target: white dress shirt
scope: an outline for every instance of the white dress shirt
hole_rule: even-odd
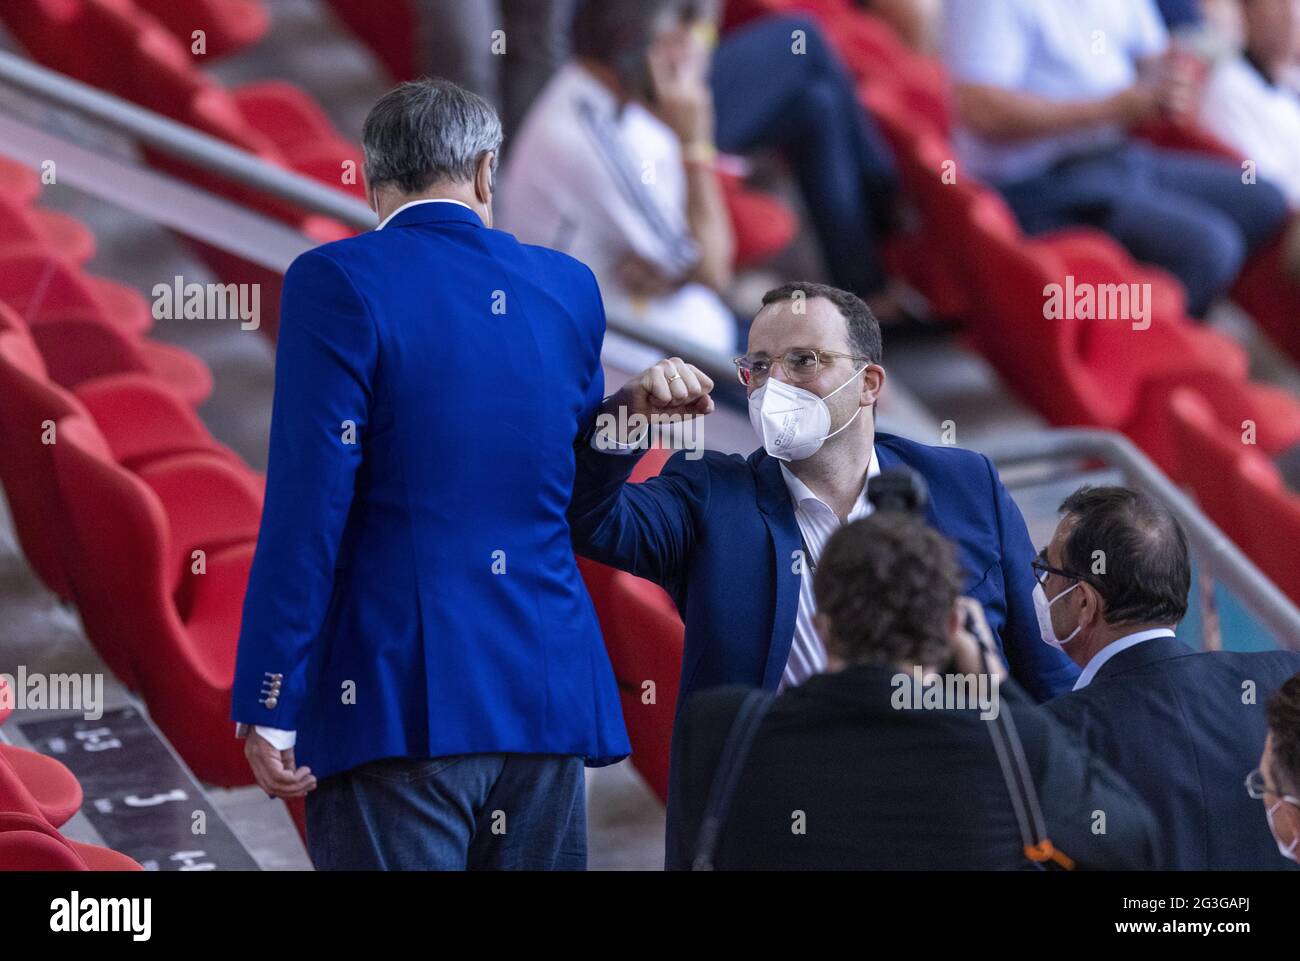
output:
[[[1158,637],[1176,637],[1174,630],[1163,628],[1158,628],[1135,633],[1113,641],[1095,654],[1085,667],[1073,687],[1076,691],[1088,686],[1101,668],[1109,659],[1123,651],[1140,643]]]
[[[296,743],[296,731],[286,730],[261,725],[257,725],[252,729],[269,742],[276,749],[282,751],[293,748]],[[410,201],[400,206],[381,221],[375,229],[381,230],[396,216],[403,211],[414,206],[430,203],[447,203],[456,204],[471,210],[470,206],[461,201],[447,198],[425,198]]]
[[[780,467],[795,507],[795,515],[807,553],[803,563],[795,631],[789,657],[778,690],[799,685],[809,677],[824,671],[826,666],[826,651],[814,627],[813,618],[816,610],[813,589],[814,570],[826,543],[834,532],[842,525],[836,513],[782,463]],[[874,509],[867,496],[868,483],[881,472],[874,446],[866,481],[847,519],[851,522],[870,515]]]

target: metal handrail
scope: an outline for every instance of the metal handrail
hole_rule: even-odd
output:
[[[0,51],[0,82],[39,101],[75,112],[177,158],[310,211],[336,219],[356,230],[372,229],[376,216],[365,203],[312,179],[265,162],[254,155],[194,129],[17,56]]]
[[[1300,610],[1148,457],[1123,435],[1103,430],[1069,428],[1016,434],[987,444],[983,450],[999,467],[1063,459],[1096,459],[1122,470],[1128,482],[1143,488],[1166,504],[1184,529],[1191,548],[1210,575],[1222,582],[1285,647],[1300,650]]]

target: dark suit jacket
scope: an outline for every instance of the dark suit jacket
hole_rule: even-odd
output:
[[[716,865],[721,869],[1016,869],[1030,866],[987,724],[975,710],[904,710],[891,705],[893,668],[856,667],[819,676],[781,694],[757,732],[720,840]],[[1011,710],[1040,796],[1050,839],[1082,868],[1141,869],[1150,866],[1156,847],[1156,824],[1134,790],[1104,764],[1087,755],[1075,739],[1034,704],[1010,681],[1001,687],[1001,710]],[[730,686],[695,695],[684,710],[677,727],[680,745],[675,784],[682,821],[674,863],[689,865],[721,747],[747,688]],[[1094,834],[1095,811],[1104,811],[1106,834]],[[796,811],[804,812],[806,834],[792,831]]]
[[[1279,856],[1260,801],[1250,799],[1243,784],[1248,773],[1257,766],[1267,732],[1264,700],[1300,668],[1300,653],[1285,651],[1253,652],[1196,652],[1175,638],[1161,637],[1142,642],[1108,659],[1088,686],[1050,702],[1044,708],[1081,735],[1087,745],[1132,783],[1159,819],[1163,840],[1160,867],[1167,869],[1282,869],[1296,866]]]
[[[707,451],[695,461],[678,451],[659,475],[639,484],[626,483],[639,457],[595,450],[587,443],[579,443],[570,522],[578,554],[656,582],[671,595],[686,627],[677,707],[695,692],[730,683],[776,690],[788,660],[796,623],[802,569],[794,560],[803,547],[793,504],[778,461],[759,448],[747,458]],[[876,433],[875,448],[881,470],[906,465],[924,477],[930,493],[926,520],[953,542],[966,575],[964,592],[979,601],[1014,677],[1039,701],[1070,689],[1080,671],[1066,656],[1042,642],[1032,602],[1034,551],[1023,518],[985,455],[953,447],[933,447],[884,433]],[[666,858],[671,866],[677,819],[669,776]]]

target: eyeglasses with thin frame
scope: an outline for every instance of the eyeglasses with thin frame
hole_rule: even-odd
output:
[[[869,358],[821,348],[809,347],[795,347],[786,352],[778,359],[791,382],[799,383],[811,380],[825,366],[835,358],[841,357],[860,362],[869,363]],[[741,355],[733,360],[740,382],[747,387],[761,387],[771,374],[772,359],[765,354]]]
[[[1284,792],[1275,786],[1269,784],[1260,768],[1255,768],[1246,776],[1245,785],[1248,795],[1255,800],[1263,800],[1266,794],[1271,794],[1300,808],[1300,800]]]
[[[1048,576],[1054,574],[1060,577],[1072,580],[1085,580],[1082,576],[1048,564],[1045,550],[1039,552],[1038,556],[1031,562],[1031,566],[1035,573],[1035,577],[1039,584],[1045,585]]]

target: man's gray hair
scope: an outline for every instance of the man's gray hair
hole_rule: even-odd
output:
[[[406,194],[420,193],[441,179],[462,183],[472,181],[483,154],[493,152],[493,172],[503,139],[502,125],[493,107],[481,97],[443,78],[426,78],[400,84],[382,97],[371,109],[364,124],[363,143],[366,179],[372,188],[392,184]]]

